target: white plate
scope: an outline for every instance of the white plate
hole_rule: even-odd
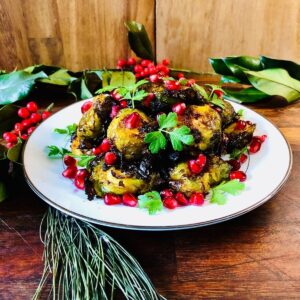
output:
[[[101,199],[88,201],[84,192],[75,188],[71,180],[62,177],[63,165],[60,159],[48,159],[46,151],[46,147],[53,144],[62,147],[66,147],[66,140],[63,136],[53,133],[54,128],[62,128],[80,120],[81,115],[80,108],[83,102],[78,102],[59,111],[37,127],[28,140],[23,155],[24,169],[27,180],[32,189],[44,200],[52,206],[74,217],[107,226],[120,228],[140,230],[171,230],[192,228],[216,223],[231,219],[246,213],[261,205],[277,193],[289,176],[292,163],[292,153],[286,140],[279,130],[270,122],[255,112],[241,105],[232,103],[235,109],[244,109],[245,117],[258,125],[255,135],[267,134],[268,138],[258,153],[252,155],[247,173],[246,189],[238,196],[230,196],[227,204],[221,206],[216,204],[205,203],[202,207],[193,206],[183,207],[172,210],[165,209],[156,215],[149,215],[146,210],[119,205],[115,206],[106,206]]]

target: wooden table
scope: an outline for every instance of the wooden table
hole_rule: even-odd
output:
[[[158,289],[168,299],[181,300],[222,298],[223,299],[300,299],[300,145],[300,102],[283,108],[256,108],[255,110],[276,124],[283,132],[292,146],[294,158],[294,163],[291,176],[281,191],[267,203],[246,215],[220,224],[198,229],[170,232],[137,232],[104,228],[131,252],[137,258],[151,278]],[[5,300],[30,299],[39,281],[42,269],[42,255],[43,247],[39,239],[39,225],[47,206],[24,183],[17,186],[13,197],[0,205],[0,299]]]

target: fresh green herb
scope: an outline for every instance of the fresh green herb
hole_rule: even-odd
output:
[[[204,87],[201,86],[195,83],[192,86],[192,88],[196,91],[206,100],[210,99],[209,98],[209,96],[207,92]]]
[[[64,129],[59,128],[55,128],[54,131],[55,133],[62,134],[69,136],[71,136],[77,129],[77,125],[78,124],[74,123],[70,125],[69,125]]]
[[[216,94],[212,94],[212,97],[210,98],[210,102],[215,105],[223,109],[225,108],[224,101],[217,96]]]
[[[64,148],[60,148],[54,145],[49,145],[51,146],[47,146],[48,154],[49,157],[59,158],[63,158],[65,155],[70,153],[70,151],[68,149]]]
[[[237,195],[242,191],[244,190],[245,186],[245,184],[235,179],[236,180],[231,180],[227,182],[223,182],[217,186],[213,188],[212,187],[211,194],[212,192],[210,201],[211,203],[215,203],[219,205],[222,205],[226,203],[227,199],[227,194],[233,195]]]
[[[148,192],[143,195],[138,196],[138,200],[139,206],[140,208],[144,208],[148,209],[149,214],[154,214],[157,212],[162,210],[163,209],[163,205],[160,194],[156,191],[150,191],[152,192]]]
[[[245,112],[245,110],[243,109],[239,109],[237,112],[237,114],[241,117],[243,117]]]
[[[238,159],[240,158],[242,154],[246,153],[249,150],[247,149],[249,148],[245,147],[241,149],[234,149],[230,154],[230,158],[234,159]]]
[[[159,128],[158,131],[151,132],[146,135],[144,141],[149,144],[149,148],[150,152],[154,154],[159,152],[161,149],[165,149],[167,142],[166,138],[164,134],[168,134],[173,148],[176,151],[183,151],[183,144],[190,145],[194,142],[194,138],[190,133],[190,129],[186,126],[177,127],[177,114],[171,111],[168,115],[164,114],[159,115],[157,119],[158,119]]]
[[[87,168],[90,162],[91,161],[97,156],[91,155],[77,155],[70,153],[72,154],[68,154],[71,156],[77,159],[77,162],[78,166],[82,167]]]

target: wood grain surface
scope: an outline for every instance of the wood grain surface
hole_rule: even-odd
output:
[[[170,232],[140,232],[103,228],[131,252],[137,258],[160,292],[169,300],[226,299],[299,299],[300,291],[300,185],[300,123],[299,119],[300,109],[300,102],[287,107],[275,108],[256,107],[255,110],[270,120],[284,132],[293,149],[294,161],[291,176],[280,192],[264,205],[249,213],[236,219],[212,226],[190,230]],[[17,183],[13,197],[0,204],[0,300],[29,300],[33,294],[42,272],[42,254],[43,246],[39,239],[39,225],[47,205],[35,195],[25,183]],[[209,77],[202,77],[207,81]]]

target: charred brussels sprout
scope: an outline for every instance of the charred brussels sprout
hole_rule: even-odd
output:
[[[222,100],[223,104],[224,104],[224,108],[223,108],[221,113],[220,113],[222,121],[222,124],[223,128],[227,125],[229,124],[235,119],[236,115],[235,111],[232,105],[228,101]]]

